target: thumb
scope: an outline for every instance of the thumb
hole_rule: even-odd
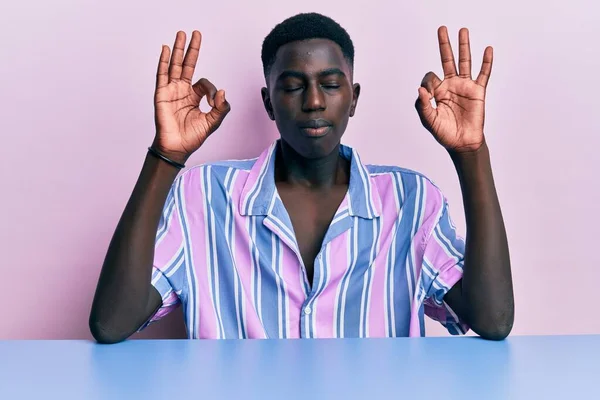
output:
[[[434,121],[437,114],[437,110],[432,106],[430,100],[432,95],[423,87],[418,87],[418,97],[415,104],[415,107],[422,123],[429,130]]]
[[[220,125],[226,116],[229,112],[231,108],[225,97],[225,90],[220,90],[216,92],[214,99],[214,105],[211,109],[207,114],[207,119],[212,126],[213,130],[217,129]]]

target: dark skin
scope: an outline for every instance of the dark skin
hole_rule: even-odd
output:
[[[160,295],[151,284],[152,265],[154,256],[154,241],[162,209],[169,191],[179,171],[169,164],[147,155],[139,177],[110,243],[102,268],[91,310],[89,324],[92,335],[99,343],[114,343],[122,341],[134,333],[160,306],[162,301]],[[220,125],[230,109],[223,90],[217,90],[213,84],[204,78],[192,85],[192,79],[200,50],[201,34],[194,30],[187,52],[185,32],[177,32],[172,54],[169,46],[163,46],[158,65],[154,100],[156,133],[152,146],[173,161],[184,163]],[[209,112],[204,112],[199,109],[200,100],[205,96],[211,108]]]
[[[514,320],[514,299],[508,243],[500,206],[494,183],[489,152],[484,135],[485,105],[485,95],[493,64],[493,50],[490,46],[485,49],[480,72],[475,80],[471,75],[471,58],[469,32],[465,27],[459,31],[459,50],[458,71],[446,27],[438,28],[438,39],[444,79],[440,79],[432,72],[427,73],[422,81],[415,106],[423,125],[448,152],[455,166],[461,185],[467,228],[465,259],[463,278],[445,295],[445,300],[456,313],[466,321],[477,334],[487,339],[502,340],[511,332]],[[435,100],[436,108],[431,105],[430,100]]]
[[[291,219],[298,246],[307,274],[308,280],[311,285],[314,273],[314,261],[321,248],[326,232],[348,189],[350,165],[348,161],[340,158],[335,154],[326,158],[307,166],[295,164],[304,160],[293,150],[283,142],[276,158],[276,187],[281,198]],[[321,173],[323,169],[327,174]]]
[[[267,113],[276,123],[282,139],[276,158],[276,187],[290,217],[298,245],[309,280],[312,284],[314,260],[320,249],[327,230],[348,189],[350,170],[350,163],[339,155],[340,141],[350,118],[354,113],[360,92],[360,85],[352,83],[352,71],[338,46],[329,40],[314,39],[305,41],[289,43],[278,50],[275,62],[269,71],[267,86],[261,92]],[[324,136],[317,137],[311,136],[304,127],[320,120],[327,130]]]
[[[312,281],[313,261],[320,248],[326,231],[348,188],[350,164],[339,156],[340,141],[350,117],[354,114],[361,87],[353,82],[352,71],[337,44],[320,38],[307,41],[291,43],[280,48],[262,93],[266,111],[277,124],[282,139],[276,155],[276,186],[291,219],[307,273]],[[459,71],[456,68],[446,29],[442,27],[438,32],[444,73],[444,81],[429,72],[422,81],[416,107],[423,124],[447,150],[453,161],[460,179],[467,221],[466,253],[463,279],[448,292],[444,300],[483,338],[497,340],[505,338],[511,330],[514,318],[514,304],[507,239],[492,174],[488,149],[483,134],[485,91],[491,70],[492,50],[486,48],[481,73],[476,80],[471,80],[471,61],[466,28],[460,31]],[[100,343],[114,343],[129,337],[161,304],[160,296],[150,283],[155,233],[166,197],[178,171],[168,164],[148,156],[132,194],[111,241],[102,269],[90,317],[90,330]],[[224,93],[204,78],[192,85],[191,81],[200,49],[201,35],[195,30],[185,52],[185,33],[178,32],[172,55],[168,46],[163,46],[158,68],[155,98],[155,117],[157,130],[153,146],[171,159],[184,163],[220,125],[230,109]],[[198,107],[204,95],[212,109],[204,113]],[[430,99],[435,99],[436,107],[431,106]]]

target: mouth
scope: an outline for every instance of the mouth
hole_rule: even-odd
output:
[[[329,132],[332,126],[331,122],[323,119],[315,119],[299,124],[300,129],[305,135],[309,137],[316,138],[324,136]]]

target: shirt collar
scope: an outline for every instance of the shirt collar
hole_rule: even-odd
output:
[[[275,200],[278,196],[274,180],[275,174],[275,155],[280,139],[277,139],[266,149],[262,153],[258,158],[251,169],[248,177],[241,192],[239,207],[240,214],[244,216],[253,215],[268,215],[272,209]],[[351,161],[349,186],[347,195],[350,215],[370,219],[381,216],[381,201],[377,186],[372,180],[366,166],[361,163],[358,153],[353,148],[341,144],[340,149],[341,156]]]

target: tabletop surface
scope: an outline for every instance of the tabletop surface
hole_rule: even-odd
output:
[[[598,394],[597,384],[600,380],[600,335],[578,336],[515,336],[501,342],[485,341],[474,337],[438,338],[258,340],[132,340],[113,345],[99,345],[89,341],[0,341],[0,399],[58,398],[63,399],[170,399],[181,398],[216,399],[364,399],[546,399],[591,398]]]

